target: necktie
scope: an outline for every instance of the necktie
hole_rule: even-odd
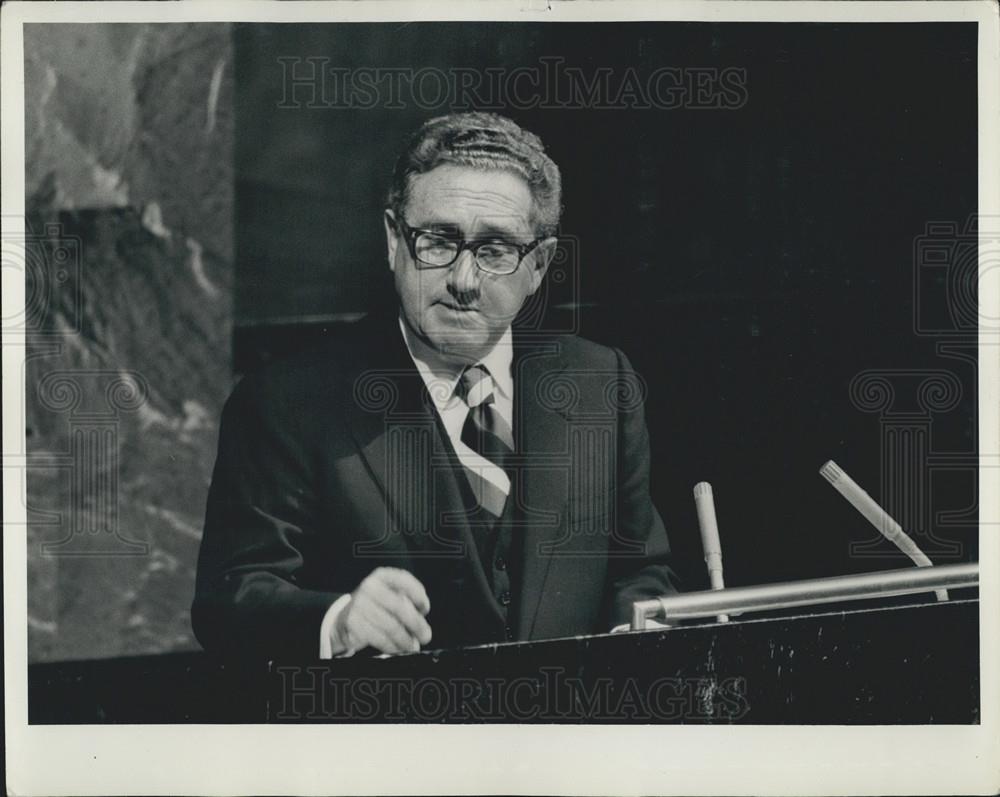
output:
[[[495,518],[501,516],[510,488],[510,479],[504,465],[513,452],[514,444],[510,427],[500,415],[495,406],[493,378],[484,366],[474,365],[464,371],[455,390],[470,409],[462,430],[461,441],[465,449],[459,456],[479,506]]]

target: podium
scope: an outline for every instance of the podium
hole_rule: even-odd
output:
[[[979,722],[979,600],[954,592],[951,601],[792,614],[721,622],[701,622],[665,629],[435,651],[385,658],[362,656],[325,662],[231,662],[198,653],[31,665],[29,669],[29,723],[37,724],[129,723],[413,723],[760,724],[974,724]]]

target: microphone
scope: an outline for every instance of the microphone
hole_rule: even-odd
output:
[[[916,566],[929,567],[934,565],[901,527],[880,505],[834,462],[830,459],[820,469],[820,474],[845,498],[884,536],[911,559]],[[937,601],[948,601],[948,594],[944,589],[935,590]]]
[[[724,586],[721,547],[714,503],[712,487],[708,482],[700,482],[693,487],[694,496],[705,561],[708,571],[712,590],[723,590]],[[717,618],[718,622],[723,623],[728,622],[729,618],[727,614],[718,614]]]

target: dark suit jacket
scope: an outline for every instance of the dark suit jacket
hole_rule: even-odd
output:
[[[192,620],[196,636],[207,650],[285,658],[318,655],[320,621],[330,604],[379,566],[406,567],[425,584],[431,603],[432,648],[479,641],[462,630],[462,613],[495,606],[462,497],[461,475],[432,404],[406,350],[395,318],[372,318],[355,324],[342,338],[242,380],[225,406],[200,555]],[[648,494],[649,451],[640,384],[622,353],[572,336],[532,339],[515,329],[514,381],[515,491],[518,501],[519,594],[512,605],[515,638],[534,639],[602,632],[629,620],[632,601],[674,591],[666,533]]]

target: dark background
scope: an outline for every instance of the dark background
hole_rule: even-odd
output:
[[[559,55],[588,74],[601,67],[647,74],[660,66],[746,69],[746,101],[739,109],[504,109],[504,113],[541,136],[564,177],[564,282],[550,286],[548,323],[624,349],[648,384],[647,414],[653,452],[653,490],[689,588],[705,587],[691,488],[700,479],[713,483],[729,585],[887,569],[906,564],[888,543],[852,553],[851,545],[878,535],[816,472],[832,458],[897,516],[919,516],[924,527],[907,529],[939,564],[977,558],[975,320],[951,313],[962,237],[945,232],[948,261],[929,269],[920,246],[928,224],[946,222],[961,232],[977,207],[976,26],[953,24],[420,24],[236,26],[236,179],[235,368],[242,373],[384,302],[388,290],[381,213],[388,176],[404,136],[423,120],[451,108],[280,107],[284,78],[278,57],[329,57],[339,67],[538,67],[540,58]],[[958,406],[930,415],[930,436],[893,462],[881,444],[888,415],[863,411],[850,398],[851,379],[866,369],[938,369],[952,373],[962,387]],[[893,373],[896,400],[889,412],[918,411],[915,384]],[[887,490],[913,468],[924,469],[926,494]],[[926,459],[948,452],[959,467],[929,471]],[[946,526],[939,513],[960,510],[965,514]],[[944,341],[956,343],[957,358],[940,349]],[[968,272],[959,288],[976,294]]]

